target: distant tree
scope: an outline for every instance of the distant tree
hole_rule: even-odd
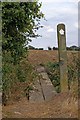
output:
[[[2,48],[4,55],[8,50],[11,54],[11,55],[14,59],[14,63],[17,63],[21,57],[22,57],[25,50],[27,50],[26,45],[27,45],[30,40],[31,42],[31,37],[36,37],[40,36],[35,32],[41,27],[43,27],[40,24],[40,19],[44,17],[44,14],[40,11],[41,5],[41,3],[35,2],[30,3],[32,2],[2,2]]]
[[[58,50],[58,48],[57,47],[53,47],[53,50]]]
[[[32,50],[33,50],[35,49],[36,48],[30,45],[27,47]]]
[[[48,50],[51,50],[53,48],[49,47],[48,46]]]
[[[67,47],[67,50],[73,50],[78,51],[79,49],[79,47],[78,47],[74,45],[74,46]]]
[[[65,48],[68,50],[71,50],[70,47]]]
[[[38,50],[38,48],[35,48],[35,50]]]
[[[69,48],[72,50],[78,50],[78,47],[74,45]]]
[[[39,50],[43,50],[43,48],[39,48]]]

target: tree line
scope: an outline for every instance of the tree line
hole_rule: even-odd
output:
[[[80,47],[78,47],[74,45],[75,46],[66,47],[67,50],[72,50],[79,51],[80,49]],[[37,48],[30,45],[28,47],[29,50],[44,50],[44,48]],[[58,47],[49,47],[46,49],[51,50],[58,50]]]

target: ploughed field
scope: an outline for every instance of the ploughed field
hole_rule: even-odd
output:
[[[58,51],[54,50],[56,51],[46,50],[29,50],[29,54],[28,59],[30,62],[30,63],[34,65],[45,64],[49,62],[53,62],[58,61]]]
[[[59,61],[58,58],[58,50],[29,50],[29,54],[28,59],[29,60],[31,64],[36,65],[43,64],[47,64],[49,62],[58,62]],[[78,52],[76,51],[67,51],[67,54],[68,62],[72,62],[73,53],[77,58],[78,56]]]

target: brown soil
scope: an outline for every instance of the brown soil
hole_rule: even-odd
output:
[[[29,100],[28,102],[26,98],[24,98],[20,101],[17,102],[12,105],[9,105],[5,107],[3,107],[3,117],[10,118],[78,118],[78,104],[77,99],[73,99],[73,97],[71,97],[71,95],[64,93],[66,94],[59,94],[55,95],[53,99],[49,101],[45,102],[37,103],[30,103]]]
[[[28,58],[29,62],[33,65],[38,65],[42,64],[42,65],[47,63],[50,62],[58,62],[59,61],[58,58],[58,50],[53,50],[55,51],[51,50],[29,50],[29,54]],[[67,51],[67,55],[69,63],[70,61],[71,63],[73,59],[73,55],[74,56],[78,57],[78,52],[76,51]]]
[[[29,53],[28,60],[29,60],[31,64],[36,65],[45,64],[49,62],[53,62],[58,61],[58,51],[54,51],[54,52],[50,50],[49,51],[47,50],[42,51],[44,50],[30,50]]]

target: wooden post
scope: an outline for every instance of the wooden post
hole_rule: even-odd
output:
[[[0,88],[1,90],[2,82],[2,3],[0,3]]]
[[[60,71],[60,80],[61,92],[67,92],[68,90],[68,84],[67,71],[67,57],[66,44],[66,38],[65,25],[63,24],[58,24],[57,26],[57,30],[58,44],[58,49],[59,57]]]

